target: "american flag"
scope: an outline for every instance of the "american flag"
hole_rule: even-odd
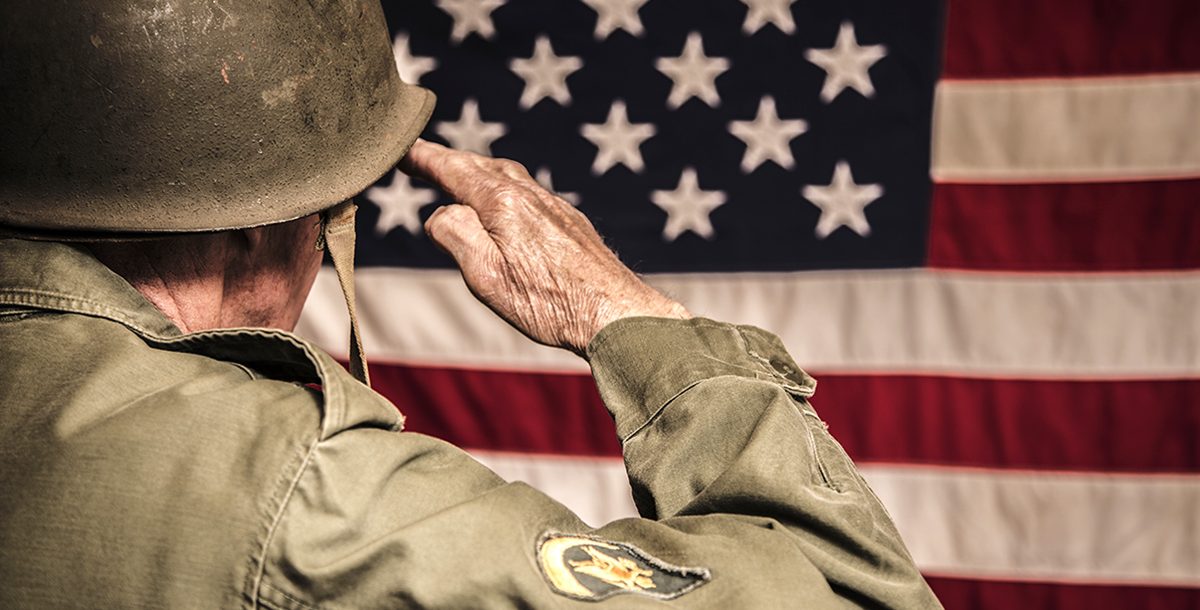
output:
[[[425,138],[517,161],[588,215],[626,263],[701,316],[761,326],[780,335],[798,362],[820,381],[814,404],[888,507],[916,560],[947,608],[1200,608],[1200,74],[1200,5],[1193,0],[871,0],[836,2],[777,0],[410,0],[385,3],[401,76],[436,91],[440,100]],[[634,514],[612,424],[580,359],[526,341],[471,298],[451,264],[421,232],[421,224],[445,196],[396,172],[360,196],[358,293],[374,384],[408,416],[408,429],[453,441],[510,479],[526,480],[565,503],[594,525]],[[336,354],[345,352],[347,329],[336,279],[322,272],[299,330]]]

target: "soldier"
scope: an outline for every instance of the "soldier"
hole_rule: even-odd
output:
[[[3,138],[0,173],[0,320],[0,607],[531,608],[676,606],[690,608],[938,607],[883,508],[807,402],[816,384],[794,364],[776,337],[762,330],[691,317],[684,307],[644,284],[606,248],[583,215],[537,185],[518,164],[450,150],[416,139],[432,109],[432,94],[398,81],[379,5],[357,1],[242,3],[106,0],[78,6],[65,0],[11,0],[0,8]],[[336,265],[353,319],[353,196],[402,159],[401,169],[438,185],[462,203],[438,209],[426,230],[458,263],[468,286],[488,306],[535,341],[572,350],[587,359],[616,425],[641,517],[590,528],[560,504],[523,484],[507,483],[450,444],[404,431],[398,410],[364,384],[366,372],[354,331],[353,378],[325,353],[291,333],[326,248]]]

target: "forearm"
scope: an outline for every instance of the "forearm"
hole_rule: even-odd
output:
[[[667,519],[722,513],[772,528],[781,525],[781,537],[812,562],[832,586],[850,598],[892,604],[907,598],[909,606],[935,604],[887,514],[805,398],[813,394],[815,382],[797,368],[773,334],[701,319],[679,320],[634,317],[611,324],[590,344],[589,354],[601,393],[614,416],[639,510],[646,518]]]

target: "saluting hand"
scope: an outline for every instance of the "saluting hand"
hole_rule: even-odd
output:
[[[440,207],[424,225],[429,237],[455,259],[466,283],[475,296],[528,337],[543,344],[569,349],[581,355],[598,331],[612,321],[629,316],[691,317],[685,308],[644,283],[606,247],[586,216],[536,183],[519,163],[455,150],[419,139],[399,166],[404,172],[439,186],[460,203]]]

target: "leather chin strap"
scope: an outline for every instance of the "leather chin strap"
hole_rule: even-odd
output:
[[[322,241],[333,262],[348,310],[350,322],[350,371],[353,376],[365,384],[370,385],[369,377],[357,315],[354,280],[355,222],[356,206],[350,199],[323,212],[323,226]]]

